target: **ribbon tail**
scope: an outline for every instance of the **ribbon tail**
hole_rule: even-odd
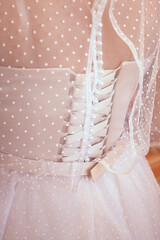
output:
[[[94,182],[98,181],[97,180],[106,170],[105,166],[100,163],[97,163],[90,171],[91,176]]]
[[[113,173],[119,173],[118,171],[111,169],[110,165],[108,164],[112,164],[121,154],[124,148],[125,143],[122,138],[121,138],[117,145],[110,151],[109,151],[103,159],[97,162],[97,164],[90,170],[90,174],[94,182],[96,182],[99,177],[105,172],[108,170],[109,171]]]

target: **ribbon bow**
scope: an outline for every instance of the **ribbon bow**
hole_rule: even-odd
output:
[[[118,171],[111,169],[110,165],[109,164],[113,163],[120,155],[122,152],[124,148],[124,142],[121,138],[120,140],[116,146],[110,151],[108,151],[104,158],[101,160],[97,162],[97,163],[90,171],[91,176],[94,182],[105,172],[108,170],[109,171],[114,173],[118,173]]]

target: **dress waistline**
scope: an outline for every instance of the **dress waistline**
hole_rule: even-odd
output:
[[[34,160],[15,156],[9,154],[9,155],[4,153],[0,153],[0,167],[9,169],[12,171],[16,171],[16,172],[32,174],[41,175],[64,176],[68,177],[73,176],[75,175],[75,171],[77,168],[77,164],[80,165],[82,164],[81,173],[80,175],[86,175],[91,176],[94,182],[106,171],[115,172],[110,168],[110,164],[116,160],[119,157],[123,150],[124,145],[124,141],[122,137],[120,139],[116,145],[111,149],[113,150],[108,151],[102,159],[97,158],[92,161],[86,162],[62,162],[46,161],[42,159],[38,160]]]

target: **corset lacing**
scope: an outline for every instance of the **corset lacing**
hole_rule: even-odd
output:
[[[85,161],[89,161],[97,158],[101,158],[105,146],[111,113],[112,106],[114,93],[114,89],[117,78],[118,69],[116,70],[105,70],[99,83],[94,95],[93,102],[93,110],[92,115],[90,121],[90,126],[91,126],[89,138],[90,139],[89,143],[87,147],[87,158],[85,158]],[[78,161],[80,154],[80,150],[82,142],[84,128],[84,124],[86,112],[86,92],[85,79],[84,75],[77,75],[75,81],[72,81],[70,86],[69,93],[70,102],[67,109],[67,113],[62,131],[62,134],[60,147],[60,156],[61,160],[67,162]],[[92,82],[93,84],[93,77]]]

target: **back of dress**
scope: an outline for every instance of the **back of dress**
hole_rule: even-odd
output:
[[[145,239],[160,239],[160,190],[157,182],[145,157],[151,144],[159,144],[160,136],[160,130],[157,120],[160,114],[159,99],[159,86],[156,79],[159,66],[159,41],[158,16],[159,8],[158,3],[149,1],[93,0],[77,0],[50,1],[35,0],[30,2],[25,0],[13,0],[8,2],[1,0],[0,6],[0,138],[0,213],[2,221],[0,223],[0,239],[93,239]]]

